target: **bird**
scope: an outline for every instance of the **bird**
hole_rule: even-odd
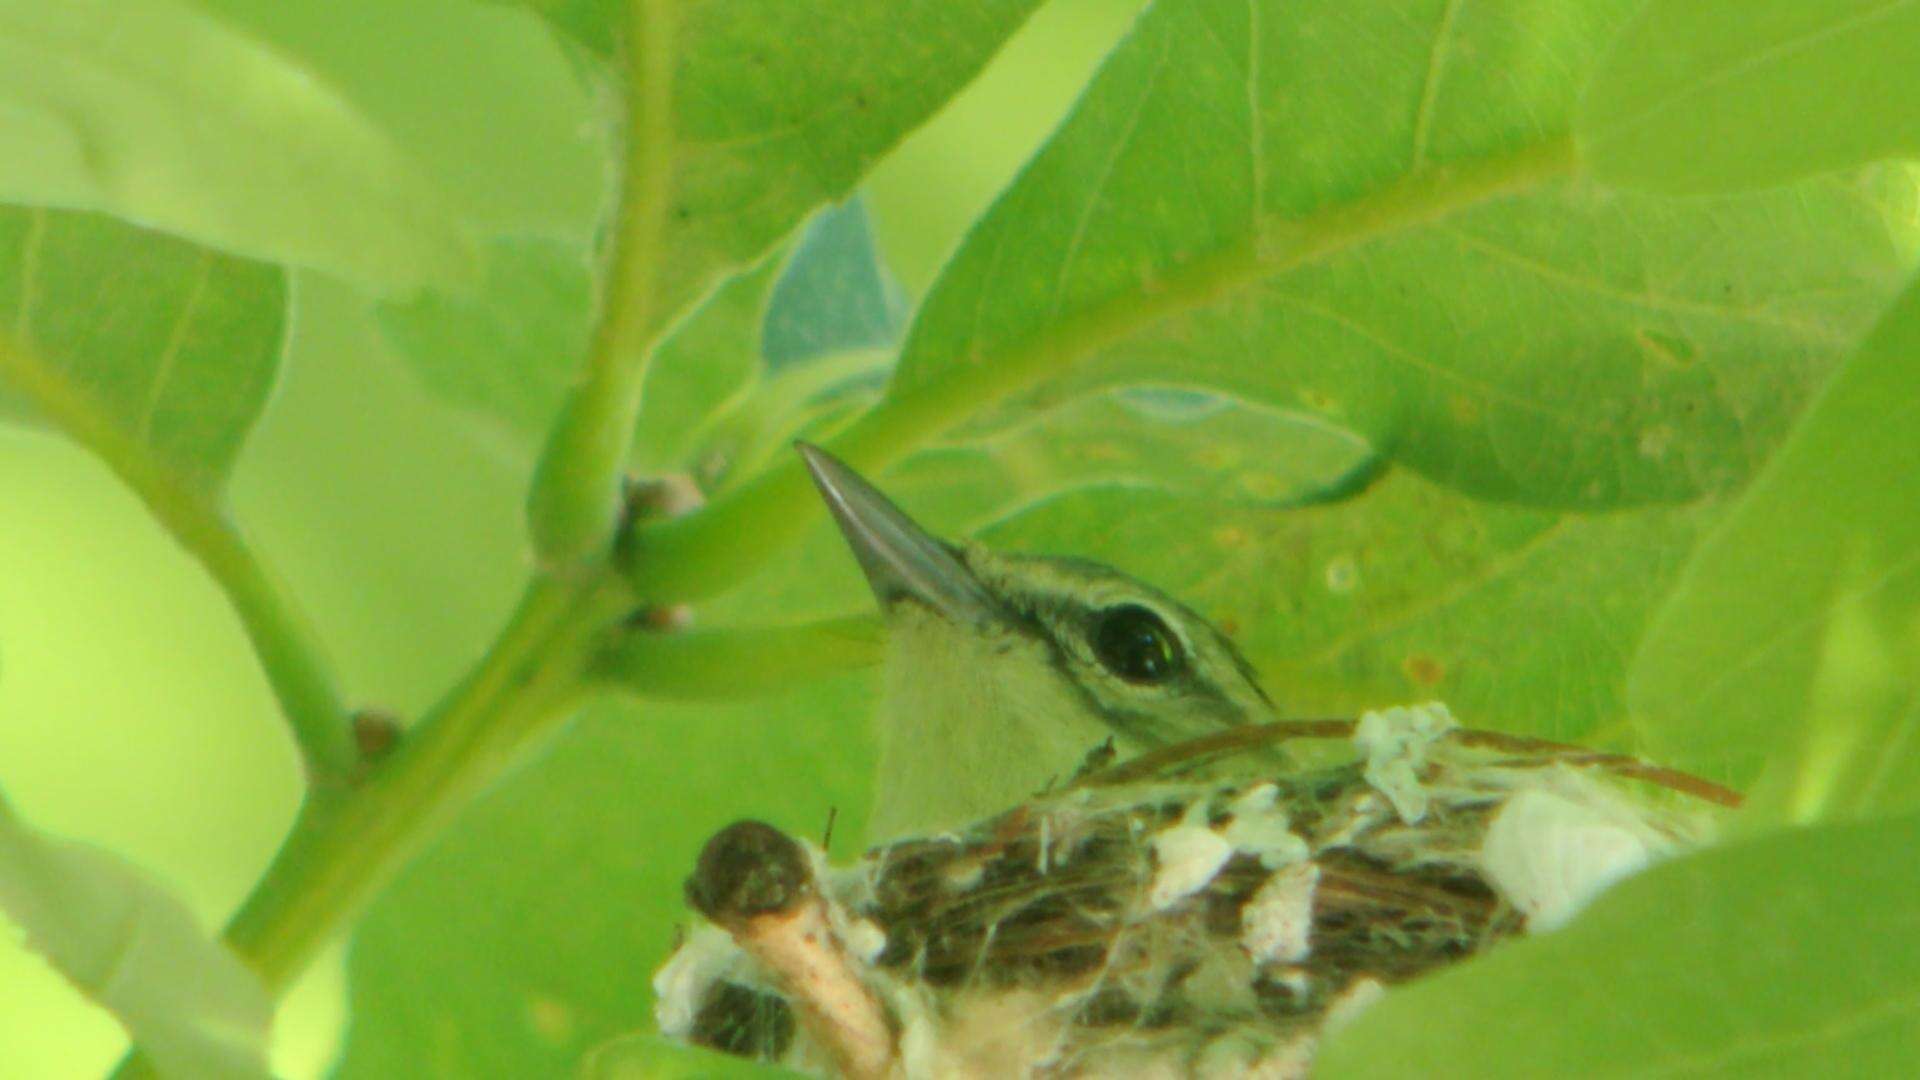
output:
[[[1099,757],[1126,757],[1219,730],[1274,720],[1277,711],[1250,664],[1224,632],[1168,594],[1110,566],[1081,558],[1004,552],[970,541],[945,541],[920,526],[855,470],[817,445],[795,445],[879,604],[887,636],[879,711],[879,760],[869,834],[876,841],[939,833],[1005,809],[1073,776],[1081,766]]]

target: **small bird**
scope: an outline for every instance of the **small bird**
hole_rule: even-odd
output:
[[[871,831],[876,842],[943,831],[1008,808],[1073,774],[1094,752],[1108,746],[1124,757],[1227,727],[1272,721],[1276,713],[1250,665],[1228,639],[1201,616],[1161,592],[1115,569],[1082,559],[1001,553],[970,542],[951,544],[930,535],[851,468],[816,446],[797,447],[878,600],[889,630],[880,721],[881,754]]]

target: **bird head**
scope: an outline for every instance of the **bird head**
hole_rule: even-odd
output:
[[[815,447],[800,446],[808,467],[878,601],[888,628],[875,832],[944,828],[1005,807],[1070,774],[1108,739],[1133,752],[1232,726],[1271,720],[1273,710],[1252,669],[1225,635],[1188,607],[1125,573],[1089,560],[999,552],[974,543],[949,543],[928,533],[848,466]]]

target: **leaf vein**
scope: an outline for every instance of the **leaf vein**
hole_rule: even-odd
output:
[[[1423,84],[1421,97],[1417,106],[1411,152],[1410,169],[1416,170],[1426,164],[1439,85],[1442,79],[1454,22],[1462,0],[1448,0],[1435,31]]]
[[[202,249],[197,260],[192,286],[179,315],[158,358],[152,383],[136,427],[136,440],[142,443],[151,443],[152,423],[176,373],[179,358],[200,306],[204,301],[212,274],[211,252]]]

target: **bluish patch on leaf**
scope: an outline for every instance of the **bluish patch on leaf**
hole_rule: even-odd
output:
[[[806,226],[795,254],[773,291],[762,327],[762,354],[769,373],[792,365],[847,351],[890,348],[897,343],[905,322],[906,304],[903,292],[881,261],[864,201],[857,197],[819,212]]]

